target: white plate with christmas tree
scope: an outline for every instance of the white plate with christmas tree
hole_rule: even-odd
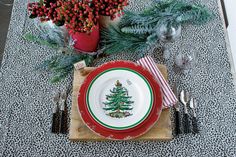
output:
[[[149,130],[159,117],[162,107],[162,94],[159,85],[150,73],[150,72],[134,63],[125,61],[116,61],[107,63],[99,67],[88,75],[80,89],[80,93],[78,97],[78,105],[81,116],[86,125],[93,131],[98,134],[107,138],[118,139],[131,138],[139,136]]]
[[[126,68],[112,68],[101,73],[94,78],[90,84],[87,92],[87,96],[86,100],[88,107],[90,113],[97,122],[104,126],[108,128],[119,130],[128,129],[138,125],[148,116],[152,108],[153,102],[153,92],[151,87],[149,83],[145,77],[133,70]]]

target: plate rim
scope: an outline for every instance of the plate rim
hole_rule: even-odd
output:
[[[97,122],[106,127],[111,129],[120,130],[128,129],[136,126],[143,122],[147,117],[150,113],[153,106],[153,101],[154,97],[153,90],[150,84],[146,78],[141,74],[138,72],[134,70],[129,68],[119,67],[115,67],[113,68],[112,68],[105,70],[97,75],[96,76],[90,83],[87,90],[86,95],[86,104],[88,107],[90,113]],[[151,100],[149,104],[148,110],[145,114],[139,121],[134,123],[134,124],[128,126],[120,127],[110,126],[106,124],[105,124],[98,119],[91,110],[88,99],[89,95],[89,92],[93,84],[96,80],[98,78],[104,74],[104,73],[115,70],[121,70],[119,69],[126,70],[132,72],[136,74],[143,79],[147,86],[149,90],[151,98]]]
[[[107,139],[114,140],[127,140],[135,138],[144,134],[149,130],[151,129],[151,128],[160,117],[161,111],[162,113],[163,99],[163,93],[160,87],[160,85],[156,80],[154,76],[148,70],[141,66],[133,62],[129,61],[121,60],[116,60],[118,61],[113,61],[105,63],[98,67],[89,74],[86,78],[82,84],[78,94],[78,111],[81,116],[81,118],[85,125],[93,132],[99,136],[101,136]],[[146,76],[145,74],[145,78],[153,82],[153,84],[151,83],[154,92],[154,106],[149,116],[141,123],[137,126],[136,127],[125,130],[115,130],[107,128],[101,125],[95,121],[94,120],[86,110],[86,105],[80,104],[79,102],[84,100],[84,97],[83,97],[85,93],[82,91],[86,90],[82,87],[86,85],[87,81],[86,80],[89,76],[92,77],[91,74],[98,69],[105,67],[110,68],[108,67],[114,66],[115,63],[118,63],[119,66],[124,67],[129,67],[135,68],[133,67],[138,67],[141,69],[138,69],[149,76]]]

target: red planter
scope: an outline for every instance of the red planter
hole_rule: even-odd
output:
[[[92,32],[89,34],[85,33],[81,33],[75,32],[77,33],[70,34],[73,40],[75,41],[74,48],[78,50],[84,51],[89,53],[90,52],[94,52],[98,49],[97,48],[100,38],[100,34],[99,27],[98,25],[94,27],[93,26]]]

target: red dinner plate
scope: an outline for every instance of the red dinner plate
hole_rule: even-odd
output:
[[[108,139],[119,140],[126,140],[130,139],[135,138],[144,134],[145,133],[153,126],[160,116],[162,108],[162,93],[159,85],[155,79],[149,71],[145,69],[141,66],[129,61],[112,61],[114,62],[109,62],[100,66],[90,73],[85,80],[80,89],[78,97],[78,108],[81,115],[81,117],[85,124],[95,133],[99,135]],[[96,76],[108,70],[115,69],[117,68],[124,68],[132,70],[136,72],[145,77],[146,81],[147,80],[151,87],[153,95],[153,104],[149,113],[145,118],[145,119],[138,124],[130,128],[119,130],[112,128],[107,127],[100,123],[99,123],[97,119],[92,115],[87,103],[87,93],[90,85]]]

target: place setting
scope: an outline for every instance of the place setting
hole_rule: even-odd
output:
[[[86,68],[76,71],[74,75],[85,81],[83,83],[78,80],[74,80],[74,87],[72,95],[72,110],[69,134],[69,139],[74,141],[83,140],[106,140],[104,139],[116,140],[147,139],[158,139],[163,138],[163,140],[173,139],[170,121],[170,113],[168,109],[164,109],[163,103],[163,92],[160,85],[151,72],[139,64],[129,61],[113,61],[104,64],[93,70],[89,69],[88,70],[92,72],[85,76],[83,74]],[[167,72],[165,66],[155,64],[156,70],[158,65],[164,74]],[[156,122],[161,119],[160,127]]]
[[[75,104],[77,112],[72,112],[71,119],[69,138],[74,141],[79,140],[106,140],[104,139],[115,140],[147,139],[158,140],[170,140],[179,135],[191,133],[195,134],[199,133],[198,126],[196,109],[197,105],[196,99],[190,95],[187,91],[183,90],[179,93],[175,83],[172,90],[166,79],[167,77],[167,70],[165,66],[161,65],[156,65],[152,57],[148,56],[137,61],[137,63],[126,61],[114,61],[106,63],[96,68],[87,70],[90,71],[77,88],[73,90],[74,99],[77,99],[77,104]],[[170,108],[175,108],[174,125],[174,130],[173,130],[171,117]],[[77,71],[78,75],[74,75],[74,77],[83,75],[83,74],[86,67]],[[89,133],[85,133],[88,129],[92,130]],[[159,71],[160,66],[164,66]],[[76,118],[72,116],[77,114]],[[81,118],[79,121],[77,117]],[[81,127],[88,127],[85,129]],[[77,87],[76,83],[73,84]]]
[[[212,20],[212,12],[207,8],[196,4],[172,1],[158,1],[148,8],[138,12],[126,9],[130,4],[128,0],[112,1],[76,1],[66,1],[62,0],[54,1],[45,0],[38,2],[30,2],[27,7],[28,15],[37,29],[36,34],[28,33],[24,34],[24,39],[28,41],[51,47],[56,50],[57,54],[50,58],[45,59],[41,64],[36,67],[37,70],[48,70],[51,74],[50,83],[59,83],[73,74],[72,89],[72,103],[67,105],[68,89],[55,93],[53,99],[53,104],[51,132],[55,134],[68,134],[68,139],[74,141],[93,140],[172,140],[180,135],[189,133],[198,134],[199,130],[197,118],[197,99],[186,89],[179,90],[180,75],[189,75],[189,70],[194,68],[195,56],[179,50],[172,54],[167,45],[174,42],[181,39],[181,31],[186,28],[182,25],[191,25],[198,26]],[[122,53],[126,54],[135,53],[135,57],[132,61],[124,59],[116,59],[112,61],[101,61]],[[171,65],[167,63],[174,59],[174,67],[178,76],[173,82],[168,77],[174,72],[168,70]],[[153,49],[158,48],[164,53],[156,59]],[[167,64],[160,64],[159,58]],[[96,62],[102,63],[98,66],[94,66]],[[71,104],[70,111],[66,109]],[[70,117],[68,126],[68,113]]]

